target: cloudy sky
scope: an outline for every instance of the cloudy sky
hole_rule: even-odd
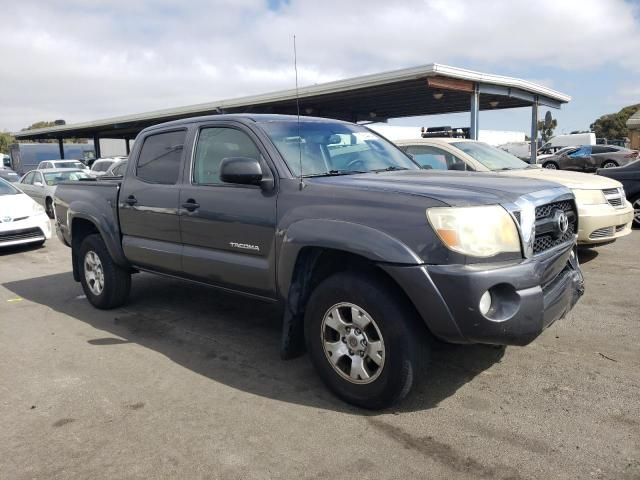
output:
[[[278,90],[293,87],[292,34],[297,36],[300,85],[304,85],[434,62],[529,79],[573,96],[572,102],[561,111],[552,112],[559,120],[559,132],[585,128],[600,115],[640,101],[640,1],[608,0],[415,0],[411,1],[285,0],[0,0],[3,16],[0,38],[2,65],[0,72],[0,130],[17,130],[36,121],[63,118],[69,123]],[[481,128],[529,130],[529,112],[522,110],[481,113]],[[430,117],[396,120],[395,124],[417,125],[468,124],[467,115],[444,118]]]

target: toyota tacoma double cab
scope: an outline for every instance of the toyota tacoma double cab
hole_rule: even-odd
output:
[[[324,118],[243,114],[191,118],[149,127],[138,135],[124,175],[59,185],[55,200],[56,226],[60,239],[72,249],[73,278],[80,282],[88,300],[99,309],[111,309],[124,304],[129,294],[132,273],[145,271],[192,281],[281,305],[283,314],[281,355],[287,359],[307,351],[320,377],[333,392],[346,401],[367,408],[384,408],[401,399],[411,388],[433,337],[447,342],[526,345],[573,307],[583,291],[583,281],[575,250],[578,219],[574,195],[565,187],[543,181],[474,173],[425,171],[393,144],[363,126]]]

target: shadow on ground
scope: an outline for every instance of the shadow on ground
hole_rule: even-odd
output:
[[[598,257],[599,252],[593,248],[578,248],[578,259],[581,264],[586,264]]]
[[[70,272],[7,283],[3,286],[22,298],[48,307],[109,334],[87,340],[94,348],[117,350],[122,343],[136,343],[159,352],[171,360],[199,374],[237,389],[269,398],[331,410],[351,412],[358,410],[333,397],[322,385],[306,356],[288,361],[279,360],[281,313],[272,305],[185,282],[143,274],[135,275],[130,299],[125,307],[110,311],[101,311],[93,308],[83,296],[80,285],[74,282]],[[501,360],[505,349],[487,346],[459,346],[436,343],[433,348],[431,365],[410,397],[398,406],[401,411],[412,411],[433,408],[479,374]]]

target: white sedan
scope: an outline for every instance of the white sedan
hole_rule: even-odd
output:
[[[7,181],[0,179],[0,248],[30,243],[42,245],[47,239],[51,238],[51,223],[43,207]]]

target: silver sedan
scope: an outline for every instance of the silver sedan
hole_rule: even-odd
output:
[[[82,170],[76,169],[43,169],[41,170],[33,170],[24,175],[24,176],[17,185],[22,191],[44,207],[47,214],[50,218],[54,218],[53,203],[56,188],[59,183],[65,181],[76,181],[87,178],[91,178],[89,174]]]

